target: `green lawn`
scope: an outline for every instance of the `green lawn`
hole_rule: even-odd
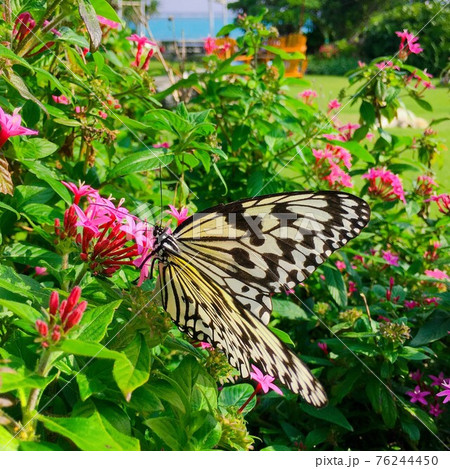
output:
[[[408,96],[404,96],[402,99],[406,107],[417,116],[423,118],[429,122],[434,119],[438,119],[444,117],[450,117],[450,97],[448,89],[438,85],[438,81],[434,79],[435,88],[427,91],[426,98],[433,108],[432,112],[426,111],[419,106],[415,101]],[[296,95],[300,91],[309,88],[316,90],[318,94],[317,101],[319,108],[325,110],[329,101],[337,97],[341,89],[348,87],[348,81],[346,77],[315,75],[306,75],[305,78],[310,84],[307,86],[296,86],[291,88],[292,95]],[[441,186],[439,192],[444,192],[450,190],[450,164],[449,160],[450,154],[448,148],[450,144],[450,119],[438,124],[434,127],[443,141],[445,147],[440,160],[435,162],[433,169],[436,173],[438,182]],[[344,100],[344,106],[339,114],[339,120],[344,123],[351,122],[358,122],[359,118],[358,106],[352,106]],[[405,128],[389,128],[388,131],[393,134],[401,136],[420,136],[423,131],[421,129]],[[351,94],[347,90],[347,95]]]

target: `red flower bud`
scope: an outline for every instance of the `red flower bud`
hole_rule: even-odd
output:
[[[62,322],[64,322],[65,319],[67,315],[67,313],[65,313],[66,306],[67,302],[67,300],[63,300],[60,305],[59,311]]]
[[[41,320],[36,320],[36,327],[39,333],[42,337],[46,337],[48,333],[48,327],[47,323]]]
[[[64,327],[64,331],[66,332],[72,328],[74,326],[79,323],[87,306],[87,302],[83,300],[78,306],[72,313],[71,312],[67,318],[67,319],[66,323]]]
[[[66,313],[70,312],[75,306],[78,302],[81,296],[81,289],[79,286],[75,286],[70,293],[68,299],[67,297],[67,302],[64,311]]]
[[[59,304],[59,295],[57,291],[53,291],[50,296],[49,305],[49,313],[52,317],[53,316],[56,314]]]
[[[57,342],[60,340],[61,335],[60,331],[60,327],[59,325],[55,325],[55,326],[52,333],[51,337],[52,341],[56,343]]]

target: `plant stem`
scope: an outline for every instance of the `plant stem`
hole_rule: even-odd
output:
[[[42,390],[39,388],[33,388],[30,393],[27,404],[23,412],[23,420],[24,426],[21,428],[23,429],[28,426],[31,428],[27,431],[28,439],[32,439],[34,436],[36,424],[36,419],[34,419],[35,410],[39,401],[40,395]],[[36,371],[37,374],[42,377],[46,377],[51,369],[52,352],[45,348],[38,363]]]
[[[11,13],[11,7],[10,0],[5,0],[5,19],[6,23],[10,24],[12,20]]]
[[[239,408],[238,413],[242,413],[246,406],[250,403],[254,396],[258,393],[261,388],[261,386],[258,382],[258,384],[254,391],[253,392],[241,407]]]

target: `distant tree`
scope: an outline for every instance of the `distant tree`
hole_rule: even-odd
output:
[[[314,25],[315,29],[319,29],[322,36],[331,41],[345,38],[350,39],[356,38],[366,25],[368,21],[373,15],[404,3],[404,0],[239,0],[229,4],[229,8],[240,13],[254,15],[260,12],[263,7],[267,9],[266,21],[278,28],[281,34],[285,34],[293,32],[298,32],[300,27],[304,25],[306,19],[310,19]]]

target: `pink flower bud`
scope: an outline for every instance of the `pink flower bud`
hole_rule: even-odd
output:
[[[59,304],[59,295],[57,291],[53,291],[50,296],[49,305],[49,313],[52,317],[53,316],[56,314]]]
[[[48,333],[48,327],[47,323],[41,320],[36,320],[36,327],[39,333],[42,337],[46,337]]]
[[[63,323],[67,315],[67,313],[65,313],[66,306],[67,302],[67,300],[63,300],[60,305],[59,310],[60,316]]]

